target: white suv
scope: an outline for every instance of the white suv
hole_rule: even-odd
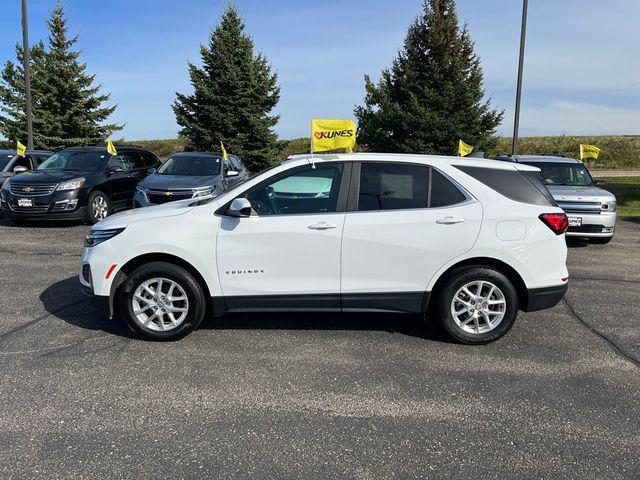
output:
[[[531,311],[555,306],[567,290],[566,239],[567,218],[540,181],[537,167],[504,162],[432,156],[385,154],[336,154],[295,157],[214,198],[182,201],[113,215],[97,224],[87,237],[80,270],[80,284],[112,314],[118,310],[131,328],[143,338],[159,340],[178,339],[197,327],[209,310],[216,317],[228,312],[267,311],[353,311],[422,313],[438,319],[450,335],[462,342],[480,344],[495,340],[510,331],[519,310]]]

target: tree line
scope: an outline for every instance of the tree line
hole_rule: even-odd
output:
[[[381,152],[440,154],[453,155],[459,138],[488,151],[497,145],[496,130],[502,120],[503,112],[492,108],[490,99],[485,98],[482,68],[466,25],[460,25],[454,0],[423,0],[421,12],[409,27],[404,43],[390,68],[383,70],[377,83],[365,74],[365,97],[362,104],[354,107],[354,114],[358,122],[358,143],[368,149]],[[277,77],[265,55],[257,52],[237,8],[229,4],[206,42],[200,46],[201,64],[188,63],[188,71],[192,87],[192,93],[177,93],[172,106],[182,137],[188,140],[187,149],[217,152],[221,140],[229,150],[241,156],[251,171],[258,172],[279,161],[280,143],[274,129],[280,117],[272,113],[279,100],[281,92]],[[109,94],[101,93],[75,45],[79,37],[69,35],[64,9],[58,0],[47,22],[49,33],[47,42],[40,41],[30,48],[34,141],[36,148],[56,149],[70,145],[100,143],[122,129],[122,125],[107,122],[117,106],[109,104]],[[11,140],[26,138],[25,96],[21,46],[16,45],[16,61],[6,61],[0,77],[0,134]]]

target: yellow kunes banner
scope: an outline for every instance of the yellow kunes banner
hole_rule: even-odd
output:
[[[463,157],[467,156],[473,152],[474,148],[473,146],[467,144],[459,138],[458,152],[459,156]]]
[[[592,145],[586,145],[580,144],[580,159],[582,160],[588,158],[598,159],[601,149]]]
[[[311,144],[312,152],[319,152],[341,149],[354,150],[356,143],[356,126],[354,122],[350,120],[320,120],[316,119],[312,121],[312,140]]]

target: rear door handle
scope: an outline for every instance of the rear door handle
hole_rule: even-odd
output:
[[[439,224],[450,225],[464,222],[464,218],[448,216],[442,218],[440,218],[435,221]]]
[[[321,222],[319,223],[313,224],[308,226],[309,229],[316,230],[325,230],[330,229],[337,228],[337,224],[329,224],[325,222]]]

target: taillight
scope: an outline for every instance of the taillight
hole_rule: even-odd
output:
[[[565,233],[568,227],[568,220],[567,216],[563,213],[546,213],[539,216],[540,220],[548,226],[556,235],[560,235]]]

